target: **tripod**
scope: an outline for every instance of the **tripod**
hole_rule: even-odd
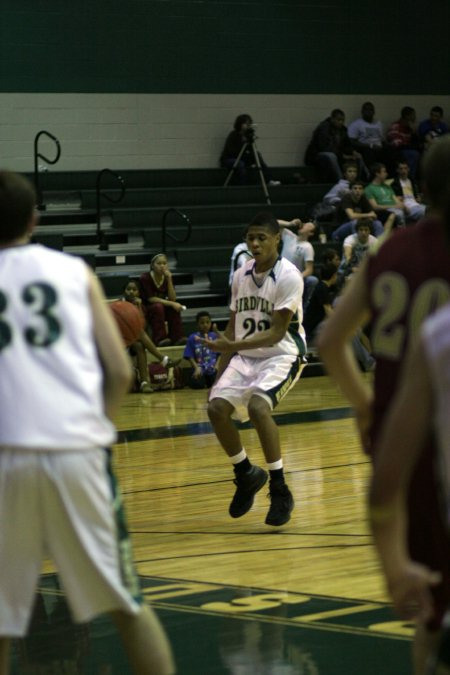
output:
[[[263,173],[259,155],[257,149],[256,144],[254,140],[247,140],[242,147],[228,175],[224,184],[224,188],[228,185],[241,159],[248,147],[250,147],[253,153],[254,161],[259,173],[260,180],[263,191],[265,195],[266,201],[267,204],[271,205],[271,201],[267,186],[267,184]]]

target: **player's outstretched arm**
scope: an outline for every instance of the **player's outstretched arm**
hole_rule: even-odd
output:
[[[368,445],[367,433],[370,425],[372,394],[371,388],[362,374],[354,354],[351,344],[351,340],[361,326],[366,322],[369,315],[369,305],[366,278],[366,270],[367,262],[363,262],[350,281],[331,316],[327,318],[319,335],[318,342],[318,347],[328,372],[335,380],[354,408],[359,429],[364,447]]]
[[[123,342],[111,312],[107,306],[103,292],[97,279],[92,272],[88,270],[90,282],[90,299],[94,328],[94,336],[104,374],[104,383],[103,388],[105,413],[111,420],[116,413],[124,396],[130,387],[133,375],[130,361],[124,347]]]

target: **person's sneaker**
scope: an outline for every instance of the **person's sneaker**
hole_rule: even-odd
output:
[[[140,392],[143,393],[153,393],[154,390],[153,389],[146,381],[142,381],[140,385]]]
[[[172,368],[177,367],[182,360],[182,358],[181,358],[174,360],[169,358],[166,364],[163,364],[168,368]]]
[[[271,180],[266,184],[269,186],[277,186],[281,185],[281,182],[277,180]]]
[[[268,479],[268,475],[265,470],[253,464],[250,470],[241,476],[237,476],[234,482],[236,486],[236,490],[229,507],[229,513],[232,518],[238,518],[246,514],[251,508],[253,504],[255,495],[266,483]]]
[[[172,344],[172,343],[171,339],[167,338],[164,338],[158,343],[157,344],[158,347],[162,347],[171,346]]]
[[[271,503],[265,522],[268,525],[279,526],[283,525],[289,521],[294,507],[294,499],[287,485],[283,483],[281,484],[270,485],[269,490],[269,496]]]
[[[164,356],[161,362],[161,365],[166,368],[173,368],[179,365],[179,364],[182,360],[182,357],[178,359],[172,360],[168,355],[164,355]]]

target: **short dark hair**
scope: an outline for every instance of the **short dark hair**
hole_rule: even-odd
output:
[[[430,113],[433,112],[438,113],[441,117],[444,115],[444,111],[442,107],[440,106],[434,106],[430,109]]]
[[[358,220],[355,226],[355,230],[357,231],[363,227],[368,227],[371,233],[372,231],[373,220],[372,219],[368,217],[369,218],[362,218]]]
[[[354,168],[354,169],[358,170],[358,166],[356,162],[354,161],[348,161],[344,163],[342,169],[343,167],[343,170],[344,174],[346,170],[350,168]]]
[[[404,118],[412,114],[415,114],[415,109],[410,106],[404,106],[401,110],[401,117]]]
[[[125,291],[129,284],[133,283],[139,290],[139,283],[137,279],[133,278],[128,278],[124,285],[123,286],[122,290]]]
[[[361,180],[360,179],[356,179],[351,185],[351,189],[352,188],[356,185],[358,185],[364,188],[365,187],[365,183]]]
[[[207,317],[211,320],[211,316],[209,312],[205,310],[200,310],[196,315],[195,319],[197,323],[201,319],[199,318]]]
[[[374,176],[378,173],[379,173],[382,168],[386,168],[385,164],[384,163],[376,162],[371,165],[370,170],[371,175]]]
[[[16,173],[8,171],[0,171],[0,243],[5,244],[21,237],[25,234],[33,214],[36,203],[36,195],[32,184],[24,177]]]
[[[333,263],[329,261],[323,264],[320,274],[323,281],[327,281],[332,278],[333,275],[337,273],[338,269],[338,266],[334,263]]]
[[[341,117],[341,116],[345,118],[345,113],[341,109],[337,109],[337,108],[332,110],[331,115],[332,118]]]
[[[253,121],[250,115],[246,114],[241,114],[236,117],[233,127],[235,131],[240,131],[242,126],[244,123],[248,123],[252,124],[254,122]]]
[[[323,264],[325,264],[330,262],[334,259],[339,256],[338,252],[334,249],[333,248],[329,248],[324,251],[324,252],[322,256],[322,260]]]
[[[252,220],[247,227],[246,234],[248,233],[248,229],[253,226],[264,226],[268,228],[273,234],[278,234],[280,231],[279,222],[271,212],[259,212]]]

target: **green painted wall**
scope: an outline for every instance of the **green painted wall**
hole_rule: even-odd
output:
[[[450,3],[446,0],[408,3],[383,0],[367,3],[361,0],[181,0],[2,0],[0,6],[0,92],[264,93],[285,94],[450,94],[450,51],[448,45],[448,31],[450,24]]]

